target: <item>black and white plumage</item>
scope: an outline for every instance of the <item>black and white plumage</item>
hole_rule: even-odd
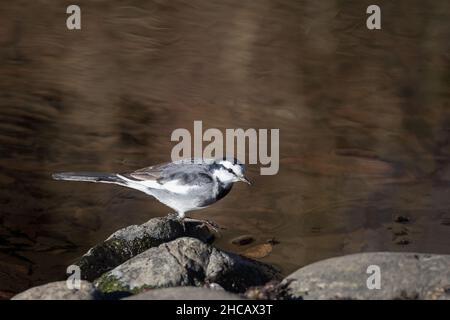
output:
[[[186,212],[204,208],[218,201],[228,194],[234,182],[242,181],[251,184],[244,174],[245,170],[244,165],[235,159],[224,158],[222,159],[188,159],[165,163],[140,169],[130,173],[119,174],[115,173],[80,172],[65,172],[52,174],[55,180],[79,181],[116,184],[138,190],[152,196],[177,212],[179,218],[184,218]]]

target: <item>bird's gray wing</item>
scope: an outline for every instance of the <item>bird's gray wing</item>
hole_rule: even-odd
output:
[[[166,186],[164,187],[170,191],[184,193],[188,188],[198,188],[204,186],[213,182],[213,179],[205,164],[210,163],[211,159],[194,159],[185,159],[173,162],[161,164],[140,169],[124,175],[129,178],[139,181],[149,183],[158,183],[161,187]]]
[[[164,164],[157,165],[143,168],[136,170],[136,171],[125,174],[128,177],[138,180],[142,181],[151,180],[158,180],[162,175],[164,170],[168,164],[164,162]]]

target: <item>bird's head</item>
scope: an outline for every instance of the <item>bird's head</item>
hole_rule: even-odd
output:
[[[217,159],[214,163],[212,169],[212,173],[220,182],[225,183],[230,183],[237,182],[241,181],[251,185],[251,182],[244,176],[245,170],[245,166],[240,162],[236,159],[230,158],[225,158],[221,159]]]

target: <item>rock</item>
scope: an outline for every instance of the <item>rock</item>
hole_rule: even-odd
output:
[[[276,238],[270,238],[265,242],[273,246],[280,244],[280,240],[279,242]]]
[[[441,224],[445,226],[450,226],[450,217],[446,217],[442,218]]]
[[[252,243],[255,239],[250,235],[241,235],[243,236],[239,236],[231,240],[231,242],[233,245],[242,246]]]
[[[397,245],[406,245],[410,244],[410,241],[407,239],[400,239],[395,242]]]
[[[81,287],[79,290],[75,289],[69,289],[67,286],[66,281],[60,281],[49,283],[44,285],[31,288],[23,292],[18,294],[11,298],[13,300],[94,300],[102,298],[102,294],[90,283],[86,281],[81,281]]]
[[[450,255],[442,255],[407,253],[397,253],[380,252],[376,253],[363,253],[328,259],[314,263],[300,269],[284,279],[282,283],[286,288],[288,298],[295,299],[301,298],[306,299],[450,299],[450,267]],[[368,278],[374,274],[373,272],[367,273],[368,267],[372,265],[379,266],[381,278],[381,288],[369,290],[367,286]]]
[[[262,285],[273,279],[279,279],[279,273],[272,267],[262,263],[234,254],[221,251],[197,239],[185,237],[177,239],[146,251],[138,255],[100,277],[95,283],[98,288],[104,292],[127,292],[138,293],[146,289],[181,286],[202,286],[209,283],[217,283],[227,291],[236,292],[244,292],[248,287]]]
[[[193,237],[205,242],[211,242],[214,238],[213,234],[204,226],[197,222],[183,222],[177,219],[164,217],[162,218],[154,218],[141,225],[133,225],[117,231],[102,243],[92,248],[74,265],[80,266],[82,279],[92,281],[96,279],[104,273],[112,269],[131,258],[145,251],[150,248],[159,246],[160,244],[182,237]]]
[[[406,216],[399,215],[395,217],[394,221],[397,223],[405,224],[410,222],[410,218]]]
[[[403,236],[407,236],[408,234],[408,229],[402,226],[398,227],[396,227],[392,228],[392,232],[395,237]]]
[[[176,287],[170,288],[154,289],[148,290],[139,294],[135,295],[125,298],[125,300],[239,300],[244,299],[238,295],[234,294],[222,290],[218,290],[196,287],[190,287]]]
[[[264,243],[266,244],[260,244],[249,248],[242,253],[242,255],[247,256],[245,257],[256,259],[260,259],[265,257],[269,255],[272,251],[273,246],[268,243]]]
[[[284,299],[286,295],[286,286],[281,284],[279,281],[270,281],[263,286],[253,287],[247,289],[243,296],[248,299],[255,300],[273,300]]]
[[[0,300],[8,300],[14,296],[14,293],[6,291],[0,291]]]
[[[226,291],[225,290],[223,287],[216,283],[207,283],[202,287],[204,288],[218,290]]]

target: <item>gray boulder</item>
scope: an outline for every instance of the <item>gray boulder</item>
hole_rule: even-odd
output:
[[[242,298],[238,295],[227,292],[223,290],[219,290],[196,287],[189,286],[191,287],[180,287],[168,288],[154,289],[148,290],[139,294],[135,295],[125,298],[125,300],[241,300]]]
[[[261,285],[273,279],[279,279],[279,273],[271,266],[234,254],[221,251],[197,239],[185,237],[177,239],[146,251],[138,255],[112,270],[102,275],[95,283],[100,290],[107,293],[118,292],[125,292],[138,293],[147,289],[182,286],[201,286],[211,283],[216,283],[231,292],[243,292],[250,286]]]
[[[69,289],[66,284],[66,281],[61,281],[57,282],[54,282],[39,286],[31,288],[23,292],[18,294],[11,298],[13,300],[94,300],[102,298],[101,293],[90,283],[86,281],[81,281],[80,289]]]
[[[441,255],[410,253],[396,253],[381,252],[377,253],[363,253],[328,259],[303,267],[283,280],[281,284],[286,290],[288,298],[301,299],[450,299],[450,255]],[[369,289],[367,285],[368,278],[372,276],[374,272],[367,273],[370,265],[378,266],[380,271],[380,289]],[[377,282],[368,281],[372,285]]]
[[[134,225],[118,230],[102,243],[92,248],[74,264],[80,266],[82,279],[90,281],[94,280],[104,273],[112,269],[131,258],[145,251],[150,248],[159,246],[161,244],[182,237],[193,237],[205,242],[210,242],[215,238],[205,225],[195,222],[184,222],[177,219],[163,217],[152,219],[141,225]]]

